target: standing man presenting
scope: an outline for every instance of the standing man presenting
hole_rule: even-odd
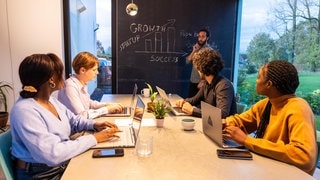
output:
[[[209,31],[206,29],[200,29],[198,32],[198,39],[197,43],[193,46],[193,49],[191,53],[187,56],[186,61],[188,63],[192,63],[194,54],[204,47],[209,47],[209,44],[208,46],[207,42],[209,38]],[[197,71],[194,66],[192,66],[192,70],[190,78],[189,90],[188,97],[192,97],[197,93],[199,89],[202,85],[201,80],[200,82],[200,77]]]

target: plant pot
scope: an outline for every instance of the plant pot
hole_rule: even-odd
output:
[[[147,105],[147,111],[149,112],[153,112],[154,108],[154,106],[155,106],[153,102],[148,102]]]
[[[156,126],[159,128],[163,128],[164,124],[164,118],[162,119],[156,119]]]
[[[8,120],[9,113],[7,112],[0,112],[0,128],[2,128],[6,127]]]

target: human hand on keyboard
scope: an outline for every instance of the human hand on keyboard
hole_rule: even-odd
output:
[[[122,112],[124,108],[123,105],[122,105],[118,103],[108,103],[109,104],[106,104],[107,109],[108,107],[108,113],[120,113]]]
[[[223,136],[224,138],[228,138],[233,140],[242,145],[243,145],[247,137],[247,134],[240,129],[239,127],[233,126],[228,126],[224,128],[223,132]]]
[[[116,138],[120,138],[119,136],[114,133],[118,132],[119,131],[113,128],[108,128],[108,129],[98,132],[95,133],[94,136],[96,139],[98,143],[110,140]]]
[[[100,131],[108,128],[111,128],[116,130],[116,132],[121,132],[121,131],[116,124],[106,121],[102,122],[95,122],[94,124],[94,128],[96,131]]]

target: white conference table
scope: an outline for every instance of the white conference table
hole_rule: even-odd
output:
[[[193,117],[196,121],[195,131],[186,131],[182,130],[180,122],[182,118],[191,118],[188,116],[182,116],[178,117],[170,114],[165,118],[164,128],[158,128],[154,126],[145,126],[141,127],[139,135],[148,135],[153,136],[153,153],[146,157],[140,157],[136,155],[135,148],[125,148],[125,157],[99,158],[92,159],[92,150],[89,150],[79,155],[71,160],[62,178],[63,180],[84,179],[154,179],[243,179],[291,179],[304,179],[302,180],[315,179],[313,177],[294,166],[264,157],[253,153],[253,160],[245,160],[221,159],[217,157],[216,151],[219,147],[203,134],[201,119]],[[124,104],[130,103],[131,95],[104,95],[101,101],[106,102],[120,102]],[[145,111],[144,118],[154,118],[152,114]],[[142,98],[146,105],[150,98]],[[113,122],[114,118],[103,118]],[[174,94],[172,98],[178,98]]]

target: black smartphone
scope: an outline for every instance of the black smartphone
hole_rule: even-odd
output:
[[[120,148],[115,148],[111,149],[97,149],[93,151],[92,157],[94,158],[109,157],[117,157],[124,156],[124,149]]]
[[[217,154],[219,158],[235,159],[248,160],[252,160],[252,153],[251,155],[250,151],[244,150],[228,149],[217,149]]]

